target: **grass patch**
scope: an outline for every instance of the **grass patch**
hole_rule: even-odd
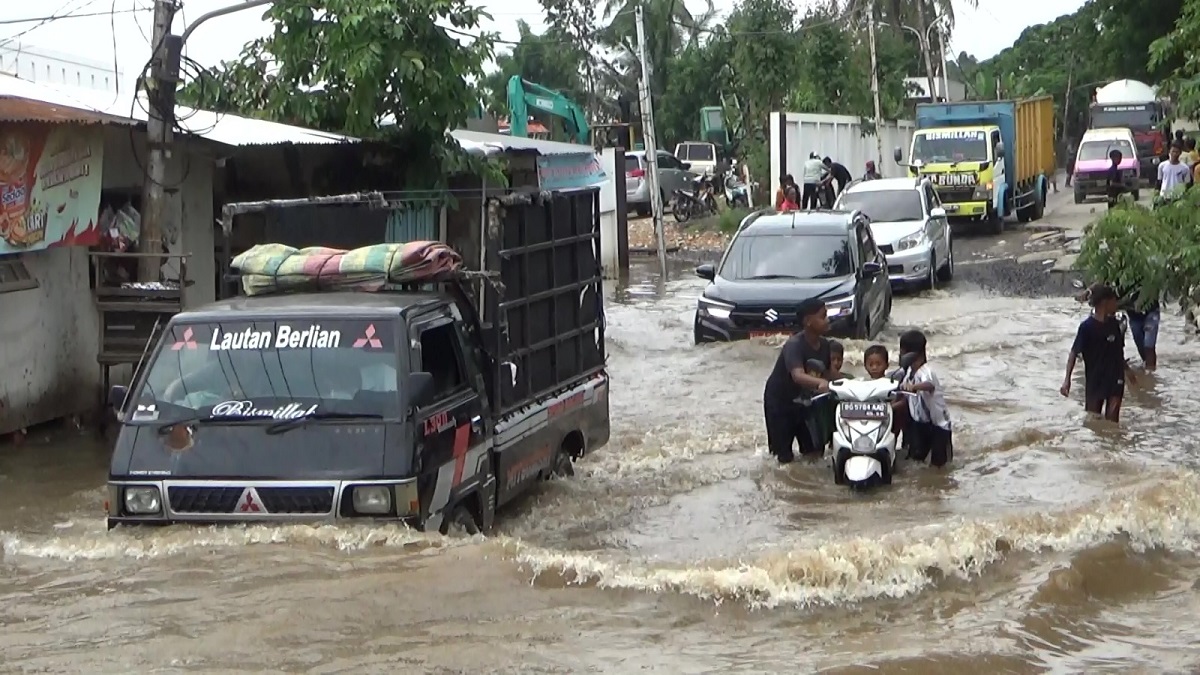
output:
[[[736,208],[723,211],[719,214],[717,224],[717,229],[723,233],[730,234],[735,233],[745,217],[754,212],[750,209]]]

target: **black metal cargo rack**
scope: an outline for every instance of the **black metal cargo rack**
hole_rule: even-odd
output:
[[[494,403],[501,412],[517,409],[605,369],[603,296],[600,249],[599,190],[593,188],[572,191],[513,194],[489,200],[485,253],[487,270],[499,271],[502,288],[484,283],[483,323],[495,371],[491,375],[499,400]]]

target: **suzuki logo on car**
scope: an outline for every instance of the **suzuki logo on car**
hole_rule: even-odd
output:
[[[764,315],[766,319],[770,322],[775,322],[779,316],[777,312],[773,308],[767,310]]]

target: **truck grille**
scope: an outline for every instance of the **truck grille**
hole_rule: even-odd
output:
[[[959,203],[973,201],[974,188],[955,188],[939,187],[936,194],[942,203]]]
[[[256,492],[268,514],[326,514],[332,510],[335,492],[333,487],[255,487]],[[181,514],[229,514],[234,513],[245,487],[203,486],[170,486],[167,490],[172,511]]]
[[[260,487],[256,490],[266,509],[273,514],[322,514],[329,513],[332,509],[334,498],[334,489],[330,487]]]
[[[168,487],[167,492],[172,511],[176,513],[197,513],[220,514],[232,513],[244,489],[240,487],[190,487]]]

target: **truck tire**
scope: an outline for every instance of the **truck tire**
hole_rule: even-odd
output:
[[[1084,203],[1085,197],[1081,191],[1076,187],[1073,191],[1074,203],[1078,205]]]
[[[466,502],[471,498],[469,497],[455,506],[448,517],[444,519],[441,528],[441,535],[464,534],[471,536],[478,534],[480,530],[475,518]]]

